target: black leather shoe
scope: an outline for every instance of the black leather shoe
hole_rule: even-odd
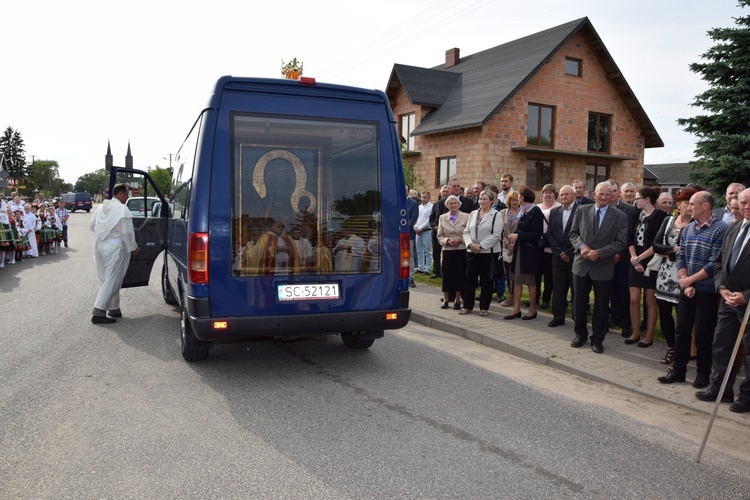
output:
[[[603,353],[604,349],[603,350],[603,345],[599,343],[592,343],[591,346],[592,351],[595,353]]]
[[[442,309],[448,309],[449,307],[449,303],[444,301],[440,307]]]
[[[629,338],[632,334],[632,327],[628,325],[624,325],[626,326],[622,326],[621,336],[624,338]]]
[[[549,308],[549,304],[548,302],[544,302],[541,304],[541,308],[544,310],[548,309]]]
[[[112,311],[108,312],[108,316],[114,318],[121,318],[122,316],[122,315],[121,311],[117,310],[119,311]]]
[[[115,319],[104,316],[92,316],[91,321],[94,324],[109,324],[114,323],[117,321]]]
[[[553,327],[561,326],[565,324],[565,320],[560,318],[555,318],[548,323],[548,327],[550,327],[555,328]]]
[[[454,304],[453,309],[456,310],[460,310],[462,305],[460,301],[456,301]]]
[[[675,370],[671,370],[665,375],[657,378],[658,381],[663,384],[669,384],[679,382],[685,382],[686,378],[685,373],[679,373]]]
[[[699,391],[695,393],[696,396],[700,401],[715,402],[718,396],[718,389],[710,388],[704,391]],[[725,392],[721,398],[721,402],[726,403],[731,403],[735,400],[732,393]]]
[[[583,336],[579,335],[577,335],[573,340],[571,343],[571,347],[578,348],[582,346],[587,342],[587,338]]]
[[[745,413],[750,412],[750,401],[740,398],[729,406],[730,411],[737,413]]]
[[[706,375],[699,372],[696,376],[695,380],[692,385],[696,388],[705,388],[709,386],[709,376]]]

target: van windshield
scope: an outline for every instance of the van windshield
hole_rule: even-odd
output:
[[[237,113],[232,115],[233,217],[234,276],[349,273],[380,273],[380,221],[381,205],[379,141],[378,123],[370,122],[294,118],[271,115]]]

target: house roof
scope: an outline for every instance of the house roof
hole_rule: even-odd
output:
[[[690,168],[689,163],[667,163],[663,164],[654,164],[644,165],[644,169],[650,170],[656,177],[660,185],[675,185],[684,186],[688,184],[688,175],[690,172]]]
[[[462,56],[457,64],[447,68],[444,64],[430,69],[398,64],[394,65],[386,92],[392,95],[400,85],[411,103],[434,108],[421,121],[411,134],[423,135],[482,126],[512,98],[567,41],[578,32],[582,33],[598,56],[609,78],[617,89],[636,120],[645,138],[645,147],[663,147],[663,142],[609,53],[588,19],[584,17],[498,46],[469,56]]]

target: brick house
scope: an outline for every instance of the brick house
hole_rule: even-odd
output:
[[[663,147],[663,142],[589,20],[583,18],[462,58],[458,47],[446,51],[445,64],[431,68],[425,68],[395,64],[386,89],[403,143],[406,161],[412,161],[423,188],[436,189],[456,174],[466,186],[479,180],[499,185],[500,176],[507,172],[514,176],[514,185],[527,185],[538,191],[549,181],[558,187],[580,177],[590,190],[600,181],[609,178],[643,184],[644,148]]]

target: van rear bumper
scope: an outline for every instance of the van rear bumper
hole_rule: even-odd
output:
[[[219,343],[246,340],[285,337],[297,337],[321,334],[360,331],[375,331],[399,329],[405,326],[410,319],[411,309],[407,307],[385,310],[348,312],[344,313],[326,313],[279,316],[213,317],[199,313],[208,311],[207,299],[188,299],[188,317],[195,335],[199,340]],[[217,321],[226,323],[226,328],[214,328]],[[397,319],[386,319],[386,314],[397,313]]]

